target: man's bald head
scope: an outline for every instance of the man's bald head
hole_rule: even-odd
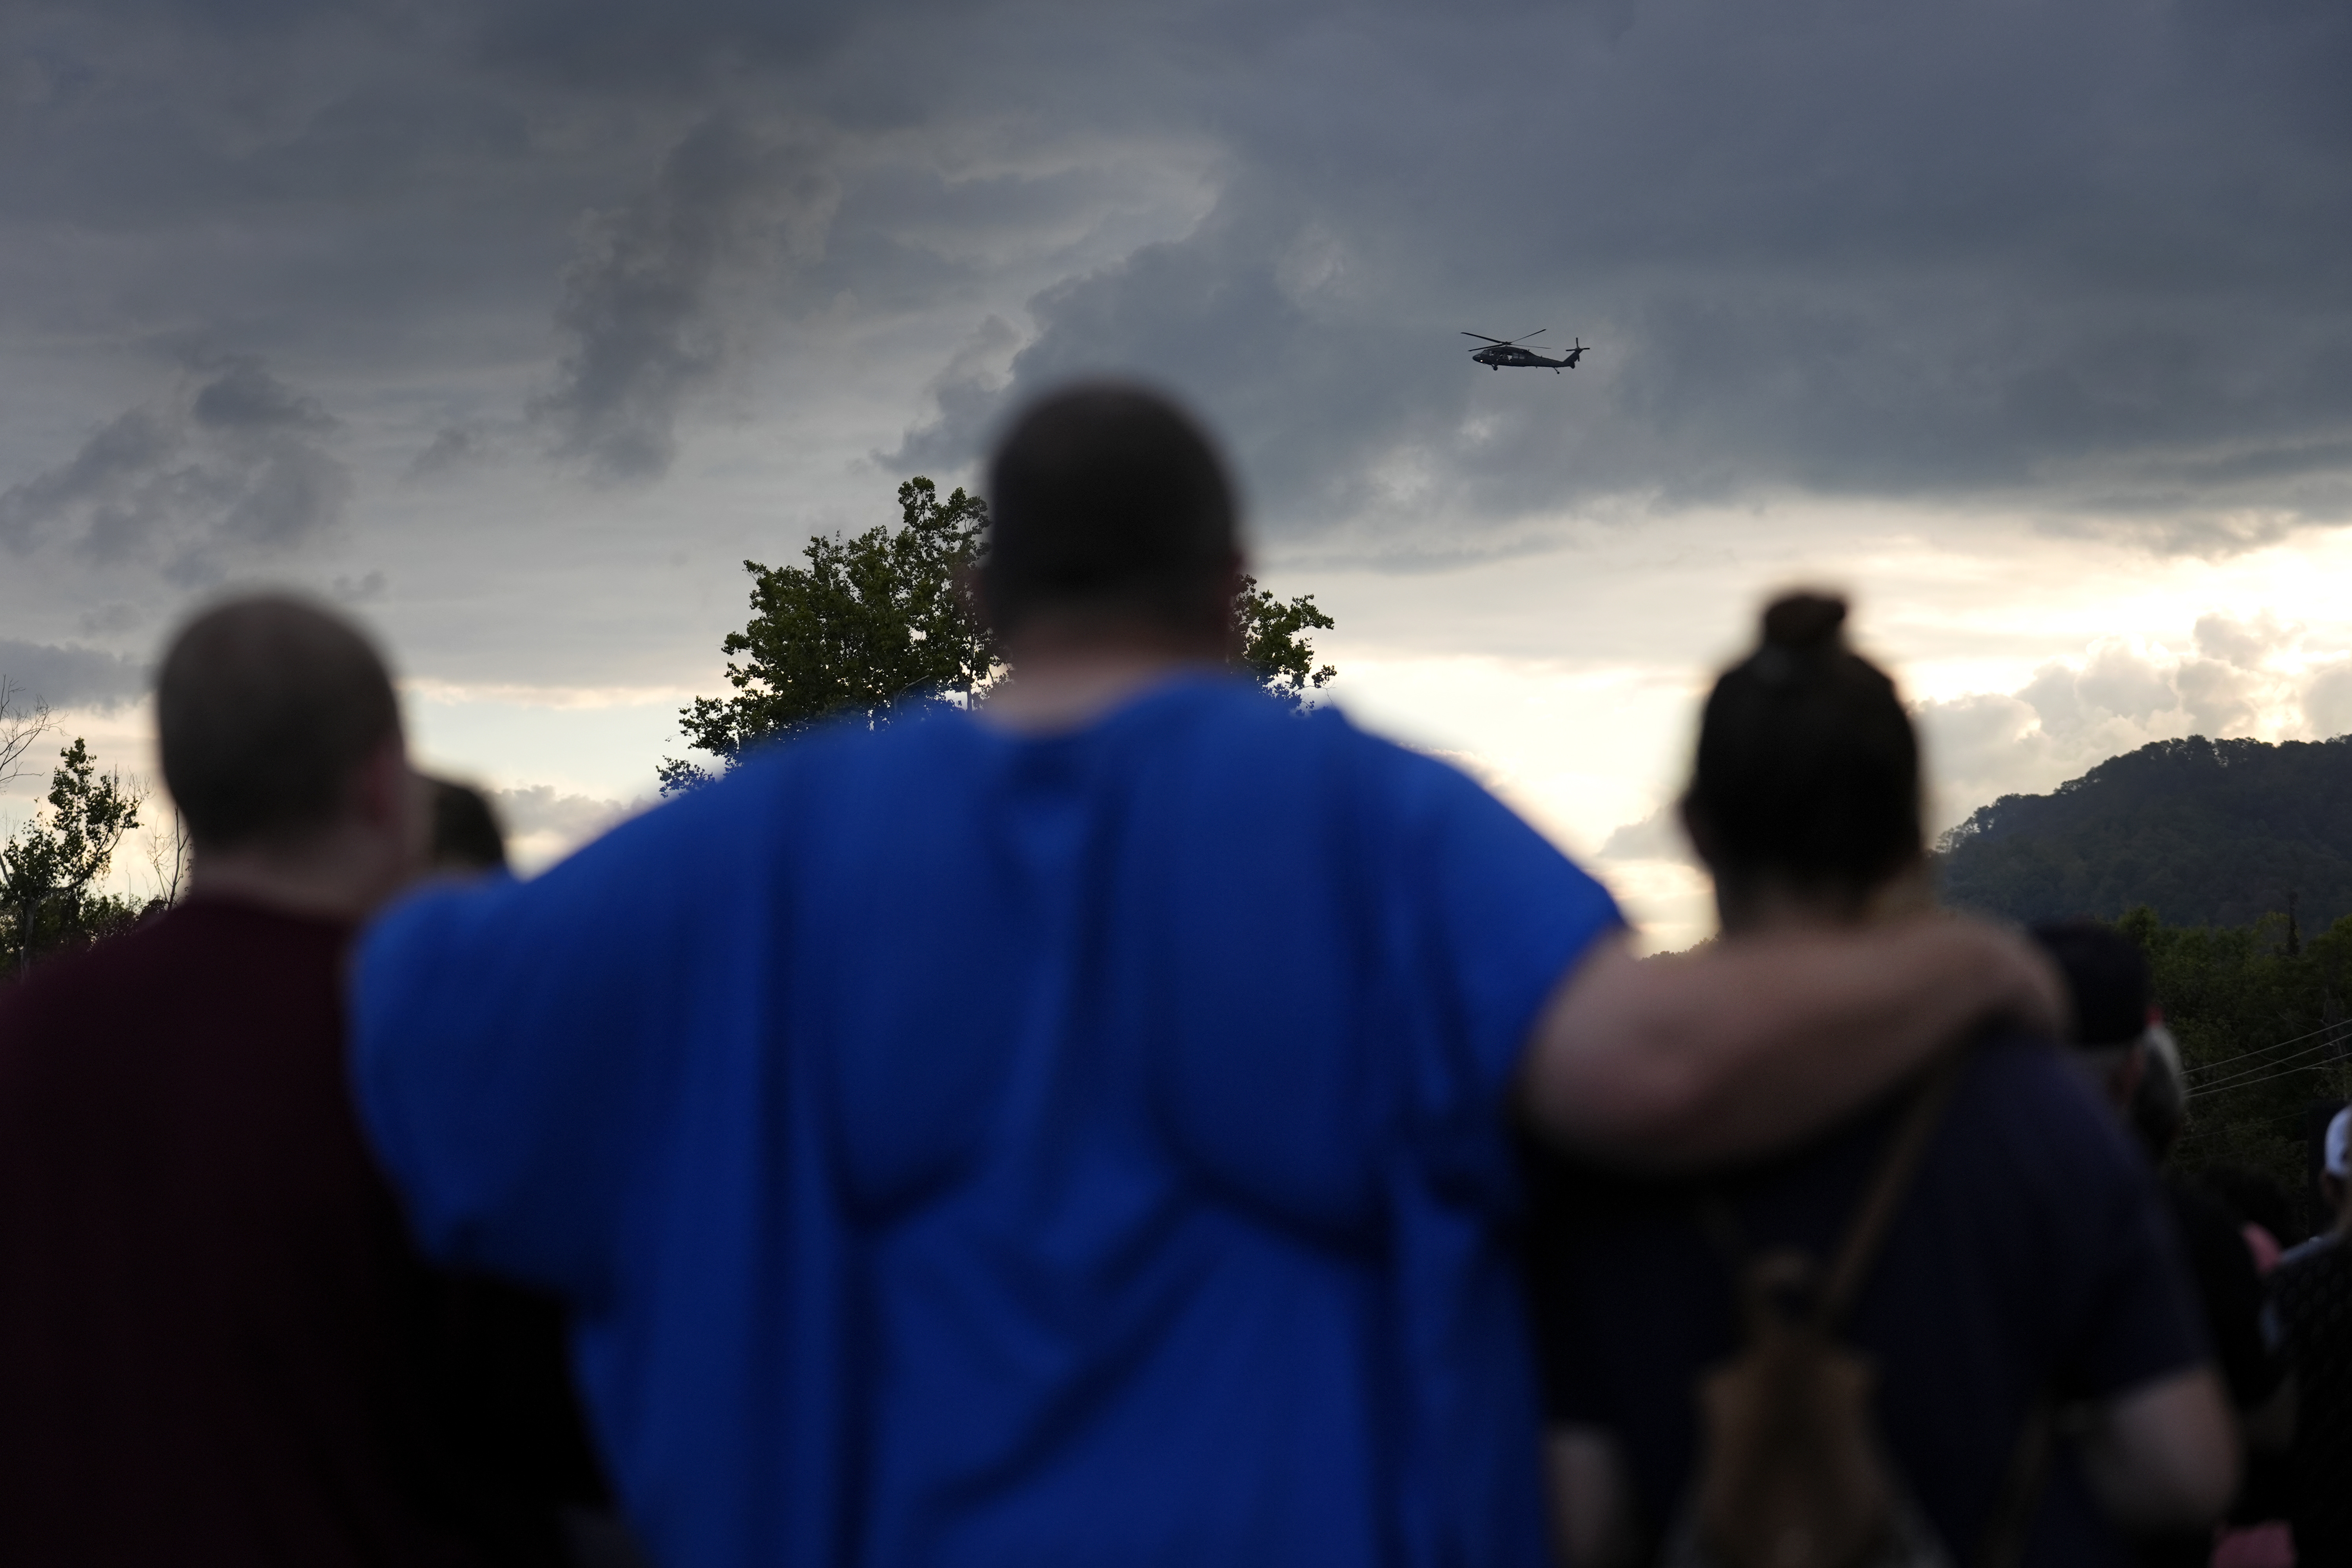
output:
[[[233,601],[205,613],[181,631],[166,655],[157,688],[157,721],[165,781],[199,850],[296,839],[335,820],[358,767],[400,732],[397,704],[384,662],[360,631],[337,616],[296,598],[267,595]]]
[[[1221,627],[1238,556],[1236,508],[1232,484],[1207,433],[1164,396],[1133,386],[1099,383],[1069,388],[1033,405],[1013,425],[993,456],[988,483],[992,542],[980,577],[989,617],[999,635],[1012,634],[1043,612],[1069,611],[1150,621],[1187,634]]]

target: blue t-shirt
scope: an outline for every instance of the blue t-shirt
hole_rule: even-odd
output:
[[[1294,719],[1242,682],[1171,680],[1076,734],[1014,739],[952,710],[872,733],[839,728],[772,752],[719,784],[626,825],[536,880],[415,897],[368,934],[355,984],[355,1072],[364,1119],[428,1251],[553,1289],[573,1304],[583,1389],[625,1500],[664,1564],[1542,1564],[1537,1456],[1541,1406],[1510,1235],[1520,1192],[1504,1112],[1515,1066],[1548,991],[1618,915],[1602,889],[1458,772],[1360,732],[1334,711]]]
[[[1972,1561],[2032,1405],[2044,1394],[2059,1404],[2102,1400],[2209,1359],[2200,1314],[2162,1192],[2145,1159],[2053,1048],[2026,1039],[1996,1039],[1976,1046],[1840,1337],[1876,1363],[1875,1415],[1895,1466],[1958,1562]],[[1664,1530],[1682,1505],[1697,1461],[1696,1380],[1741,1346],[1727,1243],[1700,1222],[1702,1192],[1711,1190],[1730,1204],[1742,1257],[1792,1247],[1825,1267],[1843,1237],[1907,1089],[1807,1148],[1702,1185],[1610,1183],[1591,1176],[1547,1184],[1536,1270],[1553,1419],[1611,1428],[1623,1444],[1644,1523]],[[2131,1563],[2129,1550],[2098,1513],[2063,1442],[2025,1539],[2024,1563],[2068,1568]]]

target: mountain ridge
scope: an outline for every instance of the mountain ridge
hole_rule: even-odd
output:
[[[2291,894],[2301,930],[2317,931],[2352,910],[2352,738],[2283,742],[2194,737],[2156,742],[2105,761],[2044,795],[2009,795],[1981,807],[1939,840],[1937,856],[1947,903],[2021,921],[2085,917],[2112,921],[2137,904],[2172,925],[2244,925],[2288,909]]]

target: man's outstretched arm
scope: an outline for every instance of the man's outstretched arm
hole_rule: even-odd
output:
[[[1636,960],[1620,937],[1599,942],[1563,978],[1539,1016],[1522,1067],[1521,1096],[1537,1129],[1587,1156],[1634,1168],[1674,1169],[1738,1158],[1777,1146],[1832,1122],[1981,1022],[2003,1016],[2037,1033],[2062,1034],[2067,1005],[2059,977],[2024,940],[1980,921],[1936,916],[1846,932],[1758,934],[1719,943],[1694,954]]]

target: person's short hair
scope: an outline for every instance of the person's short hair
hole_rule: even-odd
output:
[[[366,637],[337,615],[296,598],[272,595],[236,599],[199,615],[174,637],[157,679],[156,711],[163,777],[195,845],[215,849],[298,835],[331,822],[341,810],[351,777],[362,762],[401,730],[397,704],[385,664]]]
[[[496,815],[488,799],[473,788],[451,780],[434,778],[426,781],[431,793],[430,861],[435,869],[451,871],[492,871],[507,866],[505,838]]]
[[[1769,878],[1804,890],[1859,894],[1879,884],[1923,854],[1917,742],[1890,678],[1848,647],[1843,637],[1846,603],[1835,597],[1801,592],[1782,596],[1765,610],[1757,650],[1720,675],[1705,706],[1685,810],[1718,877]]]
[[[2122,931],[2091,921],[2044,922],[2032,927],[2031,934],[2056,964],[2067,982],[2076,1022],[2070,1043],[2084,1048],[2102,1049],[2127,1046],[2141,1038],[2148,1025],[2153,985],[2147,959],[2138,943]]]
[[[1045,609],[1100,608],[1184,627],[1212,625],[1225,612],[1218,592],[1237,554],[1237,504],[1225,468],[1206,432],[1166,397],[1135,386],[1093,383],[1047,395],[1017,418],[993,454],[987,484],[991,537],[979,574],[982,596],[992,626],[1002,636]]]

